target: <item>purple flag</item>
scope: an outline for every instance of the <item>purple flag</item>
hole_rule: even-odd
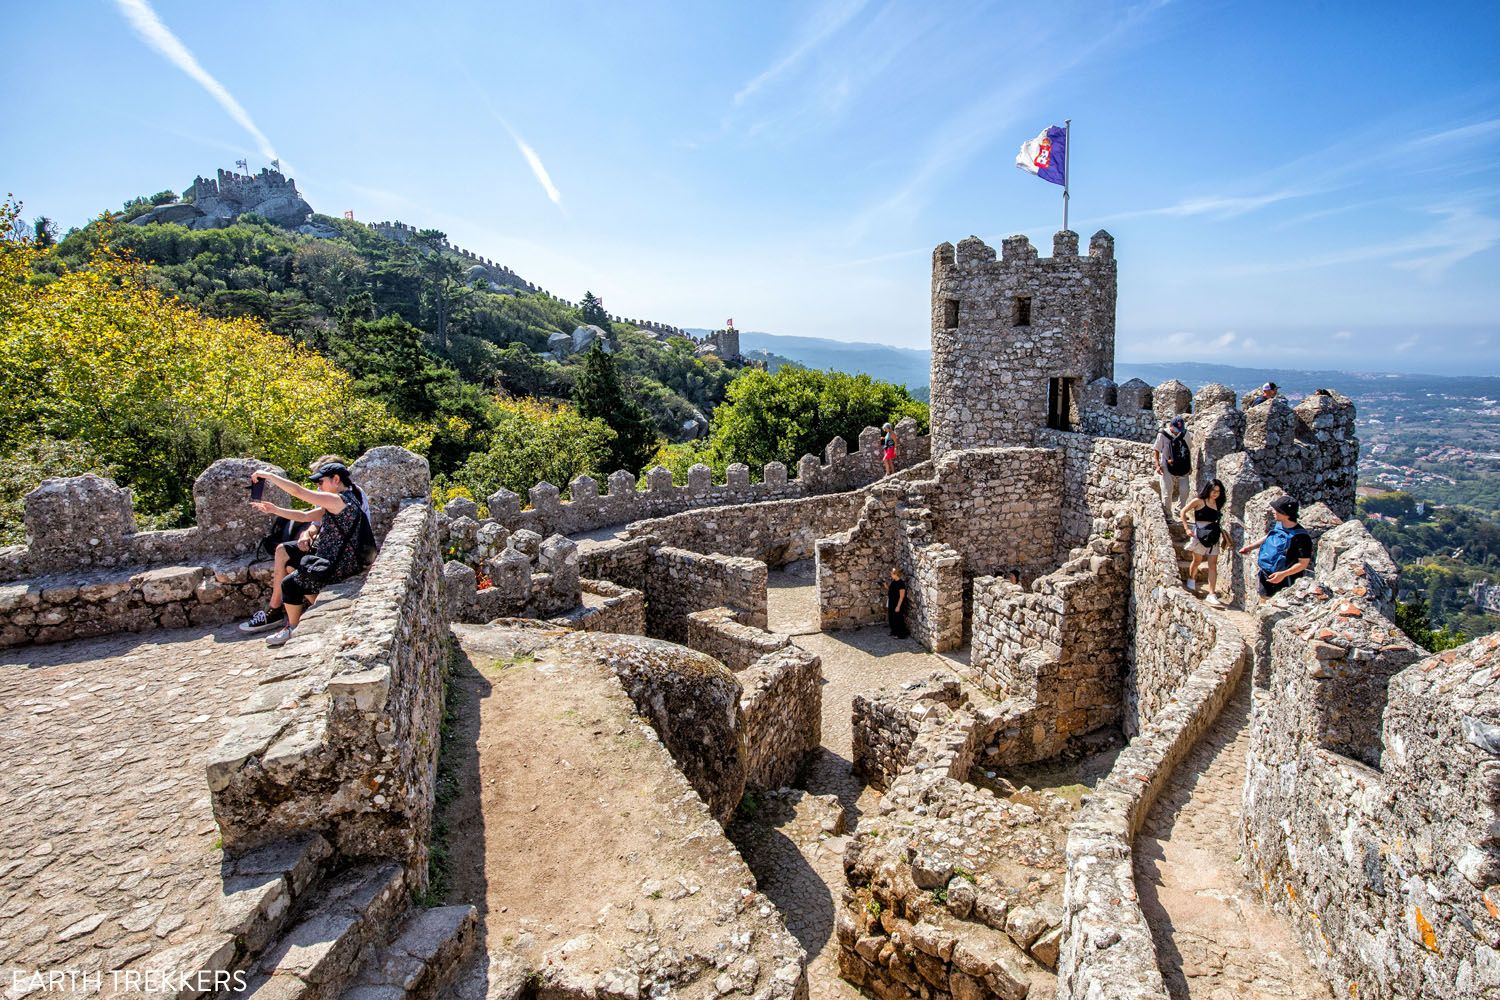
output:
[[[1017,167],[1042,179],[1061,186],[1067,186],[1066,169],[1066,131],[1063,127],[1051,126],[1039,134],[1036,138],[1023,143],[1016,159]]]

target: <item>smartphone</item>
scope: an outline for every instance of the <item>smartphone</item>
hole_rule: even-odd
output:
[[[252,481],[250,488],[250,497],[251,501],[260,501],[263,497],[266,481],[262,479]]]

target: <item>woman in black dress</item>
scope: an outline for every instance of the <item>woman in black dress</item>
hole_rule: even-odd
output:
[[[888,622],[891,636],[898,638],[908,638],[909,634],[904,615],[907,591],[907,586],[903,579],[900,569],[892,567],[890,575],[891,579],[888,585],[887,606]]]

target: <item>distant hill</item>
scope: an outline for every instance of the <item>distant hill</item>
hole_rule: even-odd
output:
[[[844,342],[812,337],[785,336],[753,331],[745,331],[740,334],[741,352],[763,351],[789,359],[806,367],[821,370],[831,369],[851,373],[865,373],[878,380],[905,385],[913,389],[926,385],[930,380],[930,351],[863,342]],[[700,335],[706,331],[690,331]]]

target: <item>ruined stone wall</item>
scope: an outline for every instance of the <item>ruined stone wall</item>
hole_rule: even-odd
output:
[[[1245,410],[1244,449],[1264,482],[1278,484],[1305,507],[1322,501],[1341,519],[1355,515],[1355,493],[1359,447],[1355,431],[1355,407],[1346,396],[1322,388],[1292,407],[1284,397],[1278,397]]]
[[[995,697],[1014,700],[1022,710],[990,739],[985,763],[999,765],[1025,763],[1057,755],[1071,740],[1117,721],[1121,702],[1121,674],[1126,655],[1127,623],[1122,611],[1126,600],[1133,525],[1128,518],[1100,522],[1096,536],[1059,569],[1037,580],[1028,589],[993,577],[975,579],[970,671],[977,683]]]
[[[1087,541],[1094,519],[1124,509],[1132,487],[1139,478],[1152,476],[1154,467],[1149,446],[1137,442],[1095,437],[1084,434],[1044,430],[1037,433],[1037,446],[1059,450],[1062,456],[1060,514],[1058,538],[1059,558],[1069,549]]]
[[[643,592],[602,580],[581,579],[582,605],[566,614],[549,619],[552,623],[572,630],[637,635],[645,635],[645,601]]]
[[[745,730],[740,717],[741,683],[727,668],[709,656],[668,642],[632,636],[575,633],[560,640],[558,648],[603,661],[613,670],[639,711],[651,724],[716,821],[727,822],[743,796],[746,780]]]
[[[1447,998],[1500,996],[1500,839],[1500,638],[1495,635],[1431,657],[1413,645],[1381,611],[1393,591],[1358,531],[1338,529],[1320,542],[1319,587],[1287,591],[1261,606],[1242,846],[1247,865],[1269,904],[1284,914],[1316,967],[1331,980],[1336,993],[1389,1000],[1420,995]]]
[[[580,550],[579,561],[580,576],[587,578],[605,580],[641,591],[645,585],[646,568],[651,547],[659,542],[655,537],[648,534],[633,538],[612,540],[606,543],[589,546]]]
[[[1055,567],[1064,486],[1061,456],[1055,451],[1038,448],[985,448],[946,455],[937,463],[935,481],[911,483],[907,493],[917,495],[908,504],[925,505],[934,513],[938,538],[961,555],[967,576],[997,575],[1015,569],[1026,579]]]
[[[743,614],[727,607],[716,607],[686,615],[685,645],[715,658],[736,674],[744,671],[768,654],[784,648],[791,644],[790,637],[785,634],[768,632],[763,629],[742,623]]]
[[[543,482],[529,489],[526,509],[520,496],[505,489],[487,498],[488,519],[478,522],[479,528],[494,522],[508,531],[527,529],[545,536],[556,532],[567,535],[645,520],[665,518],[686,511],[803,498],[859,489],[883,478],[879,428],[867,427],[862,431],[855,452],[838,436],[825,446],[823,459],[807,454],[798,461],[795,478],[789,479],[787,466],[777,461],[766,465],[760,482],[751,483],[749,467],[739,462],[729,465],[725,483],[714,484],[709,466],[698,464],[689,469],[687,486],[674,486],[670,471],[659,466],[646,472],[647,489],[638,491],[636,476],[619,470],[608,477],[607,493],[600,495],[598,480],[580,475],[568,486],[570,499],[563,501],[559,487]],[[899,441],[897,467],[901,472],[920,466],[930,458],[930,438],[917,433],[917,423],[908,416],[895,425]],[[449,517],[477,517],[477,505],[468,500],[450,502],[443,510]]]
[[[1176,553],[1157,490],[1145,483],[1136,484],[1130,502],[1135,524],[1128,609],[1132,637],[1127,649],[1121,723],[1125,736],[1132,737],[1145,730],[1155,715],[1179,696],[1179,689],[1201,664],[1201,658],[1215,646],[1215,636],[1225,620],[1184,589],[1178,573]]]
[[[855,775],[874,788],[884,792],[906,764],[910,750],[922,722],[937,703],[955,709],[967,700],[956,675],[940,672],[899,687],[855,694],[852,705],[853,757],[852,764]]]
[[[297,834],[317,832],[329,841],[339,856],[351,859],[397,859],[404,865],[408,884],[417,892],[425,887],[448,624],[440,596],[440,573],[432,509],[424,499],[407,505],[394,520],[379,558],[366,576],[327,588],[278,657],[290,668],[263,682],[211,756],[206,772],[225,851],[232,854]]]
[[[821,744],[821,658],[790,644],[762,656],[738,674],[743,690],[740,703],[745,752],[746,787],[764,790],[793,786],[809,754],[816,752]]]
[[[723,606],[734,609],[740,623],[764,629],[767,619],[767,566],[759,561],[741,557],[704,554],[667,546],[658,546],[651,550],[646,570],[645,585],[647,634],[680,643],[688,640],[688,617],[694,612]]]
[[[757,559],[773,567],[813,556],[815,539],[832,535],[853,523],[864,503],[863,493],[853,492],[760,504],[733,506],[688,512],[658,519],[633,523],[624,535],[628,538],[654,537],[662,544],[699,552],[714,552]]]
[[[884,622],[886,613],[886,596],[890,569],[903,563],[898,545],[897,510],[903,496],[899,486],[894,484],[871,489],[855,522],[846,529],[817,540],[815,548],[817,589],[821,628],[827,630],[851,628]],[[905,565],[910,566],[909,553]]]
[[[994,250],[975,237],[937,247],[933,252],[931,413],[934,457],[962,448],[1032,445],[1034,432],[1048,425],[1049,379],[1072,378],[1077,400],[1085,384],[1113,374],[1116,279],[1113,239],[1102,230],[1091,239],[1088,257],[1079,257],[1077,233],[1057,232],[1051,258],[1041,259],[1024,235],[1005,239],[999,261]]]
[[[256,545],[270,529],[272,518],[249,507],[250,474],[259,468],[281,474],[281,469],[246,458],[217,460],[193,482],[196,523],[193,527],[161,531],[136,531],[130,491],[95,475],[46,480],[25,498],[28,545],[7,549],[0,563],[0,647],[100,636],[118,632],[217,624],[245,617],[263,605],[269,592],[271,560],[254,561]],[[402,497],[427,495],[427,461],[401,448],[379,448],[365,454],[355,466],[377,518],[384,527]],[[278,489],[268,486],[264,498],[281,507],[294,503]]]

